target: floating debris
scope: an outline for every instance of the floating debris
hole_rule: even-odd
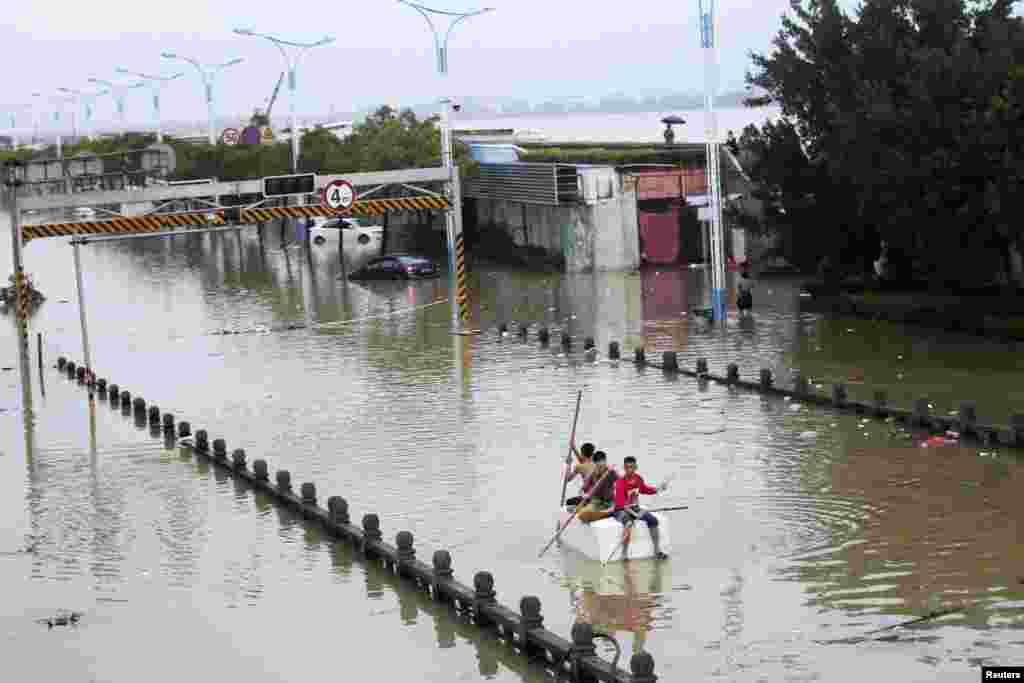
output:
[[[817,436],[817,432],[809,430],[809,431],[800,432],[799,437],[802,439],[815,439]]]
[[[55,626],[65,626],[77,624],[83,615],[82,613],[74,612],[69,612],[67,613],[62,613],[52,617],[37,620],[37,623],[46,624],[50,630]]]

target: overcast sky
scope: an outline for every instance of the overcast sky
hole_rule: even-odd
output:
[[[299,113],[343,112],[379,104],[416,104],[434,99],[440,91],[455,95],[513,96],[531,99],[570,95],[600,96],[620,91],[638,95],[650,91],[699,91],[704,85],[697,19],[697,1],[653,0],[625,3],[565,0],[487,0],[497,11],[464,21],[451,33],[448,84],[441,84],[435,70],[431,34],[420,14],[392,0],[286,3],[269,12],[270,3],[236,0],[178,0],[156,3],[134,0],[100,0],[93,2],[58,0],[4,3],[0,23],[0,54],[6,67],[0,105],[31,101],[31,93],[55,94],[59,87],[87,89],[89,77],[116,80],[116,65],[152,74],[184,70],[186,75],[165,88],[162,107],[165,119],[204,120],[205,105],[197,73],[189,64],[170,65],[160,58],[161,51],[172,51],[211,63],[242,55],[246,62],[223,71],[216,88],[218,114],[242,115],[265,103],[283,67],[283,57],[269,41],[233,35],[232,29],[241,26],[301,41],[333,35],[337,42],[308,52],[298,74]],[[788,0],[719,0],[722,91],[742,88],[749,50],[768,51]],[[150,99],[137,89],[127,98],[127,120],[144,121],[152,114]],[[482,7],[463,0],[434,0],[438,9],[463,10]],[[97,107],[96,120],[113,120],[113,103],[106,97]],[[275,119],[287,112],[286,84],[275,107]]]

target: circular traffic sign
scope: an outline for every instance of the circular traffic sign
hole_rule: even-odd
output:
[[[222,132],[221,139],[221,143],[228,145],[234,145],[238,143],[239,137],[239,131],[234,128],[227,128]]]
[[[351,208],[356,198],[356,194],[354,188],[348,181],[342,180],[335,180],[325,186],[322,192],[322,205],[326,208],[334,210],[345,209]]]

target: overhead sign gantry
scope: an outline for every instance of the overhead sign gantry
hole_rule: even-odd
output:
[[[23,353],[28,353],[27,323],[31,293],[25,275],[22,254],[23,245],[34,239],[73,235],[84,351],[85,370],[91,370],[78,251],[79,245],[90,241],[217,231],[284,218],[304,218],[317,216],[378,215],[391,211],[422,210],[454,210],[449,196],[458,196],[458,168],[437,167],[392,171],[324,175],[297,174],[238,181],[180,185],[168,184],[176,166],[173,148],[167,145],[154,145],[148,148],[114,154],[28,162],[6,162],[2,179],[6,187],[12,216],[12,248],[18,301],[16,307]],[[453,306],[453,324],[458,327],[466,316]],[[385,197],[390,189],[399,188],[403,197]],[[25,217],[30,211],[32,220],[26,225]],[[435,190],[423,185],[440,184]],[[181,203],[192,205],[182,211]]]

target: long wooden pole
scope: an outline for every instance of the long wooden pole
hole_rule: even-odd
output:
[[[582,389],[578,391],[578,395],[569,448],[566,460],[566,471],[563,472],[562,479],[562,485],[559,508],[564,507],[565,495],[568,481],[567,477],[568,473],[568,467],[571,463],[572,453],[579,413],[582,394]]]
[[[601,564],[605,565],[612,560],[616,553],[625,548],[629,539],[631,538],[631,532],[638,516],[629,507],[623,508],[632,518],[623,526],[623,532],[619,545],[618,543],[606,560]]]
[[[542,557],[550,547],[561,535],[564,531],[575,518],[580,510],[588,503],[605,479],[608,477],[612,470],[608,469],[598,482],[594,486],[591,491],[575,508],[574,512],[570,517],[557,531],[555,535],[542,550],[538,557]]]
[[[40,380],[41,392],[45,397],[45,391],[43,369],[42,332],[37,333],[37,347],[38,365]]]

